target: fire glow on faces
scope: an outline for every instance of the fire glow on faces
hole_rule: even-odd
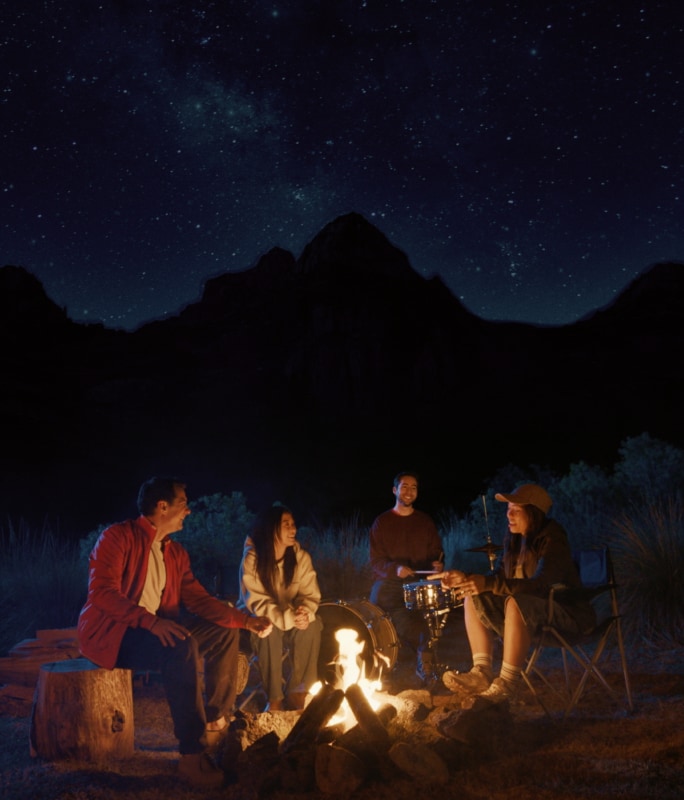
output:
[[[526,535],[529,527],[530,520],[527,511],[523,505],[512,503],[508,503],[507,512],[507,517],[509,529],[511,533]]]
[[[398,486],[393,489],[397,502],[401,505],[408,507],[412,506],[417,497],[418,491],[418,485],[416,479],[410,476],[406,476],[400,480]]]
[[[280,528],[276,536],[276,545],[280,544],[283,549],[294,545],[296,538],[297,529],[292,513],[286,512],[282,514],[280,522]]]

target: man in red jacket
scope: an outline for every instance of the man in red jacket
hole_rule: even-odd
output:
[[[143,484],[138,495],[139,518],[110,526],[101,534],[90,556],[87,600],[79,616],[78,631],[81,654],[103,668],[160,669],[180,750],[179,774],[192,783],[205,787],[221,785],[224,775],[206,754],[207,743],[222,735],[235,701],[240,627],[266,637],[273,627],[268,618],[250,616],[210,595],[193,575],[187,551],[169,535],[182,529],[184,518],[190,513],[184,483],[176,478],[152,478]],[[206,703],[203,696],[203,673]]]

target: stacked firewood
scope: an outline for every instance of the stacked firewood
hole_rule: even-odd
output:
[[[0,657],[0,713],[15,716],[30,716],[34,693],[41,665],[46,663],[78,658],[80,656],[75,628],[63,629],[39,630],[34,639],[24,639],[11,649],[6,657]]]
[[[237,780],[258,780],[256,790],[261,797],[280,790],[298,792],[317,789],[326,794],[349,796],[362,786],[378,781],[386,785],[397,779],[413,780],[416,784],[438,786],[445,785],[462,765],[472,760],[474,748],[480,750],[483,742],[491,743],[492,727],[502,727],[506,721],[492,718],[489,714],[472,716],[447,704],[435,706],[428,692],[421,692],[421,698],[430,708],[412,698],[386,696],[387,701],[374,711],[359,685],[354,684],[345,690],[324,685],[300,715],[295,715],[290,731],[279,737],[275,730],[282,731],[280,723],[250,742],[247,729],[250,724],[250,714],[238,715],[232,724],[220,758],[223,768]],[[337,712],[345,699],[356,722],[346,729],[333,723]],[[263,719],[257,722],[263,730]]]

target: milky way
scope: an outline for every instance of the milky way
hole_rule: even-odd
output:
[[[684,260],[682,95],[684,10],[676,2],[579,2],[555,3],[406,0],[324,0],[185,2],[30,1],[3,5],[0,14],[1,95],[0,263],[26,266],[74,319],[127,328],[174,313],[198,297],[208,276],[249,267],[275,245],[298,254],[325,224],[352,210],[361,213],[406,253],[414,268],[427,277],[438,274],[470,310],[485,318],[563,325],[611,301],[635,276],[660,260]]]

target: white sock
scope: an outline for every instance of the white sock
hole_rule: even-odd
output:
[[[506,682],[510,684],[516,684],[521,678],[521,674],[522,668],[504,661],[501,668],[500,677]]]
[[[479,667],[482,672],[491,678],[492,672],[492,664],[493,660],[491,655],[487,653],[473,653],[473,667]]]

